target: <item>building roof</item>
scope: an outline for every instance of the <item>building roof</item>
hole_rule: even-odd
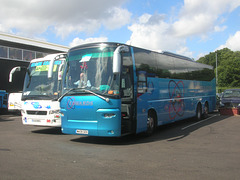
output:
[[[24,49],[48,53],[67,52],[69,48],[69,47],[61,45],[51,43],[37,40],[23,37],[18,36],[1,32],[0,33],[0,45],[17,48]]]

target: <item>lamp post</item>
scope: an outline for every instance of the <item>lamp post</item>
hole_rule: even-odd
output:
[[[218,88],[218,77],[217,68],[218,64],[217,59],[217,51],[216,53],[216,85]],[[217,91],[218,93],[218,89],[217,87]]]

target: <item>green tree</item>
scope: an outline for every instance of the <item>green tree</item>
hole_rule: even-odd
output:
[[[240,52],[238,51],[231,51],[230,49],[226,48],[219,50],[212,52],[205,56],[200,58],[197,61],[197,62],[207,64],[213,66],[216,73],[216,53],[217,55],[217,62],[218,68],[217,66],[218,78],[218,86],[223,87],[240,87]]]

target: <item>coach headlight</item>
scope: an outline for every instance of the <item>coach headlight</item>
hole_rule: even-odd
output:
[[[23,109],[21,109],[21,114],[26,114],[26,111]]]
[[[105,113],[104,116],[104,118],[112,118],[116,117],[116,114],[112,113]]]
[[[60,110],[50,110],[49,114],[59,114],[60,112]]]
[[[64,113],[60,112],[60,116],[63,117],[64,117]]]

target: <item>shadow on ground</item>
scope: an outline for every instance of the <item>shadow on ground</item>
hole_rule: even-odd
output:
[[[79,143],[97,144],[104,145],[129,145],[136,144],[147,143],[164,140],[171,141],[177,141],[182,139],[189,135],[193,132],[205,126],[207,126],[216,123],[225,119],[229,117],[230,116],[219,116],[219,114],[214,113],[216,114],[211,114],[208,118],[201,121],[197,121],[193,118],[180,121],[166,125],[161,126],[157,128],[156,132],[151,136],[147,136],[143,133],[135,135],[131,135],[120,137],[99,137],[83,136],[73,139],[71,139],[71,141]]]

